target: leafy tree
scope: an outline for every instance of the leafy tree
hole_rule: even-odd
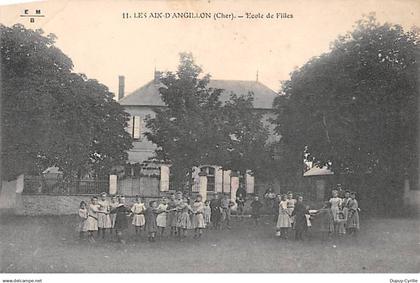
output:
[[[174,186],[181,187],[191,183],[192,168],[206,162],[214,161],[217,157],[212,154],[211,148],[217,146],[217,140],[221,137],[217,134],[220,121],[217,112],[221,105],[219,98],[221,90],[208,88],[209,74],[201,77],[202,69],[194,63],[192,55],[188,53],[180,53],[180,64],[176,73],[169,72],[161,78],[161,82],[164,86],[160,88],[162,99],[168,107],[156,111],[156,117],[147,119],[147,126],[150,130],[145,136],[159,147],[156,152],[159,158],[172,163],[171,170]]]
[[[227,159],[223,164],[229,169],[245,174],[247,170],[251,170],[263,177],[265,173],[270,171],[271,166],[267,166],[270,162],[271,158],[266,143],[268,136],[268,129],[263,125],[262,118],[262,114],[257,112],[253,111],[253,94],[251,93],[244,96],[239,96],[232,94],[229,101],[227,101],[223,107],[223,116],[225,117],[227,132],[230,138],[227,145]]]
[[[219,98],[223,90],[207,87],[211,76],[207,75],[202,76],[202,69],[194,63],[191,53],[180,53],[180,64],[176,73],[169,72],[160,80],[164,86],[160,88],[161,96],[167,107],[156,111],[156,117],[147,119],[147,126],[150,131],[145,134],[147,138],[158,146],[156,153],[160,159],[171,162],[172,183],[177,187],[181,187],[187,184],[191,185],[192,167],[203,165],[219,165],[226,169],[244,172],[248,169],[256,168],[258,158],[264,156],[261,151],[264,147],[267,133],[261,122],[261,116],[252,112],[252,95],[242,96],[232,95],[230,100],[223,105]]]
[[[72,73],[73,64],[69,58],[54,46],[55,36],[51,34],[44,36],[42,30],[33,31],[20,25],[9,27],[1,25],[1,74],[2,93],[1,102],[2,134],[1,165],[2,177],[9,180],[22,173],[39,173],[49,166],[58,166],[67,178],[79,177],[93,170],[97,176],[109,173],[111,167],[126,159],[126,150],[131,147],[131,139],[124,129],[128,116],[119,104],[113,100],[113,94],[103,85],[94,80],[87,79],[84,75]]]
[[[406,171],[416,172],[418,156],[417,142],[418,132],[417,124],[418,102],[418,63],[415,58],[419,53],[419,37],[415,31],[404,32],[401,26],[388,24],[380,25],[372,14],[358,21],[354,30],[338,38],[332,46],[331,51],[313,59],[291,74],[291,79],[283,84],[283,96],[276,101],[275,105],[278,116],[276,129],[283,137],[283,143],[297,158],[307,145],[318,166],[330,165],[340,180],[340,175],[352,176],[361,181],[360,186],[370,178],[369,184],[381,186],[382,194],[388,196],[381,203],[385,205],[389,204],[386,200],[397,199],[398,189],[402,187],[402,179]],[[302,161],[294,159],[292,167],[300,166]]]

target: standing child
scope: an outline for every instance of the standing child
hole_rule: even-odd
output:
[[[279,211],[279,207],[281,200],[281,194],[277,194],[273,202],[273,207],[272,205],[273,212],[274,218],[273,216],[273,221],[276,226],[277,220],[278,222]]]
[[[79,238],[82,239],[84,238],[84,234],[88,231],[87,228],[88,228],[87,223],[88,215],[89,215],[87,207],[87,204],[83,201],[82,200],[79,206],[79,213],[78,213],[80,218],[79,227]]]
[[[168,202],[166,197],[163,197],[161,201],[161,202],[157,208],[157,212],[158,214],[156,218],[157,226],[160,231],[160,236],[163,236],[165,228],[166,228],[167,224],[167,216]]]
[[[193,223],[192,225],[195,230],[194,238],[200,238],[202,234],[202,230],[205,228],[204,213],[204,205],[202,201],[202,197],[201,195],[197,195],[196,200],[194,201],[192,209],[193,213]]]
[[[131,211],[129,207],[125,204],[125,198],[124,196],[120,196],[119,198],[118,196],[118,204],[112,211],[112,213],[115,213],[115,224],[114,229],[115,227],[117,237],[117,241],[123,244],[125,244],[125,242],[123,238],[123,232],[127,229],[128,229],[129,216],[131,215]]]
[[[111,197],[110,206],[109,204],[110,210],[110,215],[109,213],[111,224],[111,228],[110,230],[112,234],[115,229],[115,220],[116,218],[115,209],[118,205],[118,200],[116,196],[115,195]]]
[[[242,221],[243,217],[245,202],[245,200],[242,194],[241,193],[236,197],[237,211],[237,215],[240,221]]]
[[[348,219],[348,206],[349,202],[351,199],[350,195],[350,191],[346,190],[344,194],[344,197],[341,203],[341,210],[346,217],[346,219]],[[345,226],[346,233],[348,233],[347,220],[344,224],[344,228]]]
[[[348,203],[348,216],[347,225],[349,232],[350,235],[356,236],[357,233],[360,227],[359,218],[359,210],[358,203],[356,199],[356,194],[357,193],[353,192],[350,195],[351,199]]]
[[[315,220],[318,228],[322,235],[322,241],[329,239],[330,234],[334,232],[334,218],[331,209],[331,204],[330,202],[326,202],[323,207],[323,208],[319,210],[316,214],[316,216]]]
[[[183,202],[179,204],[178,209],[179,213],[179,217],[178,217],[177,222],[178,234],[181,241],[184,237],[185,239],[187,235],[187,229],[191,229],[191,227],[192,227],[189,213],[193,211],[191,207],[188,203],[188,199],[187,197],[183,197]]]
[[[331,211],[333,216],[334,226],[334,234],[337,234],[338,230],[338,224],[339,220],[338,215],[339,213],[342,200],[342,199],[338,197],[338,192],[337,190],[333,190],[332,192],[332,196],[329,201],[331,205]]]
[[[280,237],[280,238],[287,239],[288,237],[288,231],[291,226],[291,222],[290,219],[291,219],[287,205],[287,196],[282,194],[281,199],[281,200],[279,204],[279,209],[277,225],[276,224],[277,231],[276,235]]]
[[[157,230],[157,213],[158,215],[157,202],[155,201],[150,201],[149,203],[149,207],[146,209],[145,214],[146,226],[146,230],[148,234],[148,239],[150,242],[154,242]]]
[[[228,197],[228,195],[223,195],[221,202],[221,211],[222,213],[221,222],[223,226],[226,226],[226,228],[230,229],[231,210],[231,206],[232,206],[231,202]]]
[[[204,210],[203,208],[204,217],[205,227],[207,228],[210,224],[211,214],[210,201],[208,200],[207,199],[204,203]]]
[[[292,216],[292,214],[296,203],[296,199],[293,198],[293,194],[290,190],[287,194],[287,211],[290,218],[291,227],[294,229],[294,218],[296,217]]]
[[[145,224],[145,220],[144,213],[146,209],[144,204],[139,196],[137,196],[133,205],[131,209],[132,215],[133,213],[132,225],[134,225],[135,229],[136,237],[136,241],[137,241],[141,231]]]
[[[258,226],[260,215],[260,211],[263,206],[263,205],[259,199],[258,195],[255,195],[254,199],[251,204],[252,214],[252,216],[254,220],[255,225]]]
[[[175,200],[176,206],[175,210],[176,212],[176,233],[175,233],[179,238],[181,237],[180,230],[181,230],[178,225],[181,217],[182,211],[182,207],[184,203],[183,193],[180,191],[179,190],[176,194],[176,202]],[[188,203],[188,199],[187,197],[187,201]]]
[[[111,221],[109,213],[110,211],[110,205],[107,199],[106,200],[107,195],[104,191],[102,194],[101,192],[101,198],[98,202],[99,206],[98,217],[98,234],[102,234],[102,239],[106,238],[105,237],[106,229],[110,229],[111,227]]]
[[[88,239],[91,243],[95,242],[93,234],[96,231],[98,231],[98,214],[99,208],[98,201],[97,197],[91,197],[91,202],[88,208],[87,228],[88,234]]]
[[[167,209],[168,210],[167,225],[170,229],[170,235],[176,235],[176,231],[177,215],[177,210],[176,212],[177,204],[175,194],[171,194]]]
[[[338,215],[338,221],[337,228],[338,236],[340,237],[346,234],[346,226],[348,214],[348,209],[342,206],[341,204],[340,209]]]
[[[216,230],[220,228],[221,215],[221,202],[219,198],[219,195],[216,193],[210,203],[211,213],[211,221],[214,229],[216,229]]]
[[[295,222],[294,226],[295,230],[295,240],[300,241],[298,240],[303,241],[303,235],[307,230],[308,226],[307,225],[307,220],[306,215],[310,214],[309,213],[306,207],[303,203],[303,196],[299,196],[298,195],[296,204],[292,213],[292,216],[296,217],[295,218]]]

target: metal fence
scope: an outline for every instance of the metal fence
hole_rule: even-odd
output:
[[[100,193],[109,191],[109,180],[94,180],[88,179],[65,181],[59,178],[47,178],[39,176],[26,176],[24,180],[24,186],[23,193],[27,194],[64,195],[81,195],[79,194],[95,195]]]

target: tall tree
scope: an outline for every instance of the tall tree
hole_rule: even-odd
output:
[[[230,99],[223,105],[219,98],[223,90],[209,87],[210,75],[202,75],[202,69],[196,65],[190,53],[181,53],[180,58],[180,64],[176,73],[168,73],[160,80],[164,86],[160,88],[163,100],[168,107],[158,110],[155,117],[147,119],[147,126],[150,131],[146,133],[147,138],[158,146],[156,153],[158,157],[171,163],[172,183],[179,188],[187,184],[191,185],[192,167],[203,165],[219,165],[227,169],[244,172],[256,168],[263,155],[263,150],[267,136],[267,132],[261,121],[261,115],[252,112],[253,95],[243,96],[232,95]]]
[[[208,88],[209,75],[202,76],[202,69],[194,61],[191,53],[181,53],[178,69],[175,73],[168,72],[161,78],[161,82],[164,86],[160,88],[162,99],[167,106],[164,110],[157,110],[156,117],[147,119],[147,127],[151,130],[146,133],[147,138],[158,146],[157,156],[162,159],[171,162],[172,181],[175,187],[181,187],[187,185],[191,186],[192,168],[215,158],[209,149],[217,144],[217,127],[219,119],[215,114],[221,105],[219,98],[221,90]]]
[[[417,144],[418,132],[418,69],[419,37],[415,31],[404,32],[401,26],[388,24],[380,25],[372,14],[358,21],[354,30],[338,38],[332,46],[331,51],[311,60],[291,75],[291,79],[283,84],[284,96],[276,101],[277,115],[277,130],[283,137],[283,141],[292,151],[299,152],[307,146],[319,165],[331,165],[336,175],[349,174],[364,182],[366,177],[375,179],[382,189],[383,195],[389,194],[388,199],[395,199],[402,186],[402,179],[406,170],[414,172],[417,166],[418,154]]]
[[[253,110],[253,93],[247,95],[237,96],[236,94],[232,94],[229,101],[227,101],[223,107],[223,115],[225,118],[226,131],[229,135],[230,139],[228,139],[226,160],[223,162],[228,169],[238,171],[245,175],[247,170],[251,170],[262,177],[268,172],[271,166],[267,166],[270,162],[271,157],[266,143],[268,136],[268,128],[263,125],[262,118],[262,114]]]
[[[126,159],[126,150],[131,147],[131,139],[124,129],[128,116],[120,105],[113,100],[113,94],[103,85],[82,75],[72,72],[73,65],[71,60],[55,46],[55,36],[51,34],[44,36],[42,30],[32,31],[19,24],[9,27],[1,25],[1,75],[2,94],[1,101],[2,135],[1,163],[2,177],[10,180],[22,173],[39,173],[49,166],[58,166],[68,178],[72,178],[93,171],[99,175],[109,172],[111,167]]]

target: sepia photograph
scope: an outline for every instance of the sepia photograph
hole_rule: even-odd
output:
[[[418,283],[420,268],[419,99],[420,93],[420,2],[415,0],[300,0],[296,1],[202,0],[95,0],[31,1],[0,1],[0,117],[1,182],[0,193],[0,277],[3,282],[60,282],[72,274],[103,274],[83,280],[109,282],[105,274],[186,274],[232,274],[255,273],[280,274],[275,280],[281,280],[283,274],[335,274],[333,283],[355,274],[383,274],[382,283]],[[47,280],[47,274],[61,274]]]

